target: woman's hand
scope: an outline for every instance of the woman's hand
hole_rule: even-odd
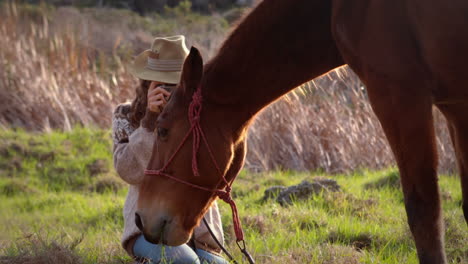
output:
[[[152,82],[149,87],[147,96],[148,104],[148,109],[152,112],[159,113],[166,104],[169,97],[171,93],[167,91],[161,87],[157,86],[161,83],[156,82]]]

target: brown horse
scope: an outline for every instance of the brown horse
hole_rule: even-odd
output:
[[[221,177],[208,154],[209,148],[202,144],[196,153],[192,149],[193,137],[189,136],[186,144],[179,146],[191,126],[187,114],[193,93],[200,86],[203,100],[200,122],[221,172],[231,182],[243,165],[246,149],[245,140],[248,126],[259,111],[297,86],[347,63],[366,84],[371,104],[382,125],[397,161],[404,193],[408,222],[416,243],[420,263],[446,263],[437,175],[437,157],[432,112],[433,105],[437,106],[447,118],[459,165],[462,185],[464,216],[468,219],[468,80],[465,67],[468,60],[468,1],[422,0],[405,1],[371,0],[352,1],[343,0],[267,0],[262,2],[242,21],[225,42],[217,55],[204,68],[200,54],[193,48],[184,66],[181,84],[158,119],[156,141],[148,169],[165,168],[165,172],[181,180],[212,189],[225,187],[225,183],[217,185]],[[214,194],[162,176],[146,176],[140,190],[138,216],[144,236],[151,241],[177,245],[186,242],[205,211],[216,198]],[[195,153],[201,176],[193,176],[191,160]]]

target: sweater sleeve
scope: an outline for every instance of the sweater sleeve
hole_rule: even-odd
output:
[[[114,113],[113,120],[113,133],[114,148],[113,155],[114,167],[120,177],[129,184],[137,185],[144,179],[144,172],[151,156],[154,139],[153,133],[141,127],[135,129],[131,128],[130,123],[122,114],[122,105],[119,105]]]

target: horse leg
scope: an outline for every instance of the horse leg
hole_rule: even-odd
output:
[[[432,113],[432,103],[430,95],[416,85],[393,85],[388,82],[379,80],[372,83],[367,82],[368,91],[371,104],[382,126],[398,164],[404,196],[405,205],[409,226],[414,238],[420,263],[425,264],[442,264],[446,263],[444,248],[443,226],[441,216],[439,192],[437,174],[437,154]]]
[[[468,131],[468,103],[463,104],[445,105],[438,106],[446,118],[448,123],[450,134],[456,155],[458,164],[461,181],[463,200],[463,210],[465,219],[468,224],[468,137],[467,139]]]

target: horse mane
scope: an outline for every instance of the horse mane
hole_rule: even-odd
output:
[[[310,0],[287,1],[279,0],[263,1],[238,24],[221,46],[217,55],[206,65],[202,82],[205,92],[204,96],[219,104],[230,105],[242,105],[252,109],[249,111],[256,114],[259,110],[299,85],[343,64],[341,57],[336,47],[330,31],[331,23],[331,14],[322,10],[332,10],[330,1]],[[318,10],[312,17],[310,10]],[[318,31],[316,35],[309,33],[314,30]],[[291,31],[291,27],[298,30]]]

